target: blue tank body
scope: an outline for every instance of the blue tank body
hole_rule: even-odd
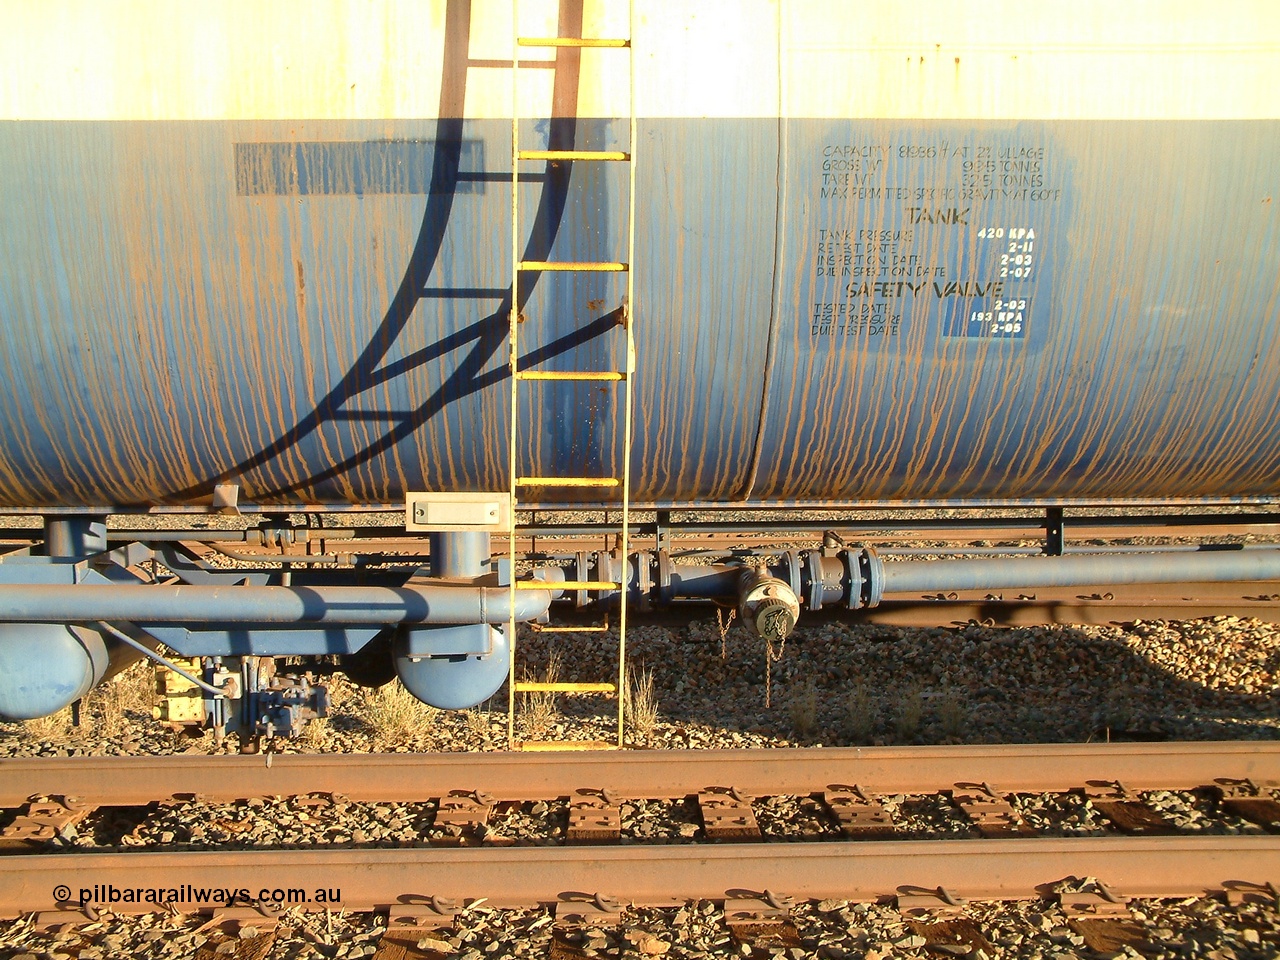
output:
[[[1280,492],[1280,122],[1266,119],[987,119],[640,116],[638,130],[634,329],[637,349],[632,498],[637,503],[1263,498]],[[0,123],[0,373],[8,390],[0,425],[0,506],[9,508],[174,506],[206,501],[217,482],[239,483],[242,500],[265,504],[397,504],[408,490],[506,490],[509,380],[506,343],[510,288],[510,122],[465,117],[465,92],[444,85],[439,119],[29,120]],[[626,173],[621,164],[531,164],[520,191],[528,259],[611,260],[625,247]],[[522,367],[616,369],[623,361],[613,328],[626,286],[617,275],[540,276],[520,291]],[[596,384],[548,383],[521,389],[522,462],[530,474],[598,474],[617,452],[615,393]],[[566,117],[523,124],[523,145],[628,150],[626,119]]]

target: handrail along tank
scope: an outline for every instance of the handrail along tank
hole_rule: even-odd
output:
[[[637,100],[645,162],[638,171],[637,298],[650,321],[639,334],[633,496],[640,503],[1273,496],[1280,473],[1280,274],[1278,258],[1280,12],[1267,2],[1144,4],[824,3],[813,0],[697,4],[636,0]],[[151,0],[115,5],[6,3],[0,138],[4,190],[0,298],[9,407],[0,430],[0,505],[13,508],[183,504],[230,480],[254,503],[398,503],[407,490],[505,488],[506,370],[502,343],[508,285],[511,5],[493,1],[224,3],[200,11]],[[552,124],[579,149],[620,148],[625,79],[599,51],[552,51],[521,115],[558,118],[528,125],[528,146],[547,141]],[[624,172],[562,162],[528,196],[529,249],[552,259],[608,259],[627,225],[603,223]],[[596,357],[608,369],[606,326],[620,302],[620,279],[597,276],[522,291],[534,361],[551,370]],[[551,439],[523,450],[530,474],[588,472],[618,445],[599,385],[550,383],[536,403]],[[600,36],[625,28],[624,3],[525,3],[529,32],[553,33],[564,16]],[[575,316],[590,308],[601,321],[581,331]]]

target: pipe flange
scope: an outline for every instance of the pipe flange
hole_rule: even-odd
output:
[[[581,583],[590,580],[590,553],[585,551],[576,553],[576,565],[574,579]],[[575,590],[574,595],[575,609],[581,609],[586,606],[589,601],[588,591],[584,590]]]
[[[657,552],[658,584],[658,602],[663,605],[669,604],[674,598],[675,592],[672,586],[671,578],[672,574],[670,556],[668,551],[660,548]]]
[[[810,550],[805,554],[808,583],[809,588],[806,595],[808,609],[812,611],[819,611],[823,606],[824,588],[822,553],[818,550]]]
[[[847,582],[843,596],[844,607],[849,610],[861,609],[863,602],[862,595],[863,579],[861,568],[861,551],[847,548],[840,551],[839,555],[843,565]]]
[[[859,563],[862,579],[862,596],[865,606],[874,607],[879,605],[883,596],[884,574],[883,563],[873,547],[865,547],[860,549]]]
[[[649,555],[644,551],[637,551],[630,556],[635,565],[638,594],[636,601],[637,609],[642,612],[646,612],[651,609],[652,574]],[[623,589],[627,589],[628,585],[624,582]]]
[[[626,564],[612,551],[601,551],[596,554],[597,562],[597,569],[596,580],[602,582],[611,582],[620,584],[624,589],[626,585],[625,580],[627,575]],[[608,603],[617,597],[619,590],[614,588],[597,590],[596,600],[601,603]]]
[[[802,581],[802,564],[800,551],[790,550],[784,555],[787,566],[789,585],[794,596],[798,598],[803,596]]]

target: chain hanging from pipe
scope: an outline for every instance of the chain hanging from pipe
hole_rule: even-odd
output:
[[[763,638],[765,643],[766,688],[765,703],[766,710],[771,708],[771,684],[772,664],[781,661],[785,651],[787,635],[783,635],[779,641],[775,652],[774,639],[766,634]]]

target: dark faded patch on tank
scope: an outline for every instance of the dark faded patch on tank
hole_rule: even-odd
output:
[[[462,140],[455,160],[443,174],[436,167],[436,142],[432,140],[376,140],[368,141],[255,142],[234,143],[236,191],[241,196],[276,195],[332,195],[472,193],[483,190],[484,146],[481,140]]]

